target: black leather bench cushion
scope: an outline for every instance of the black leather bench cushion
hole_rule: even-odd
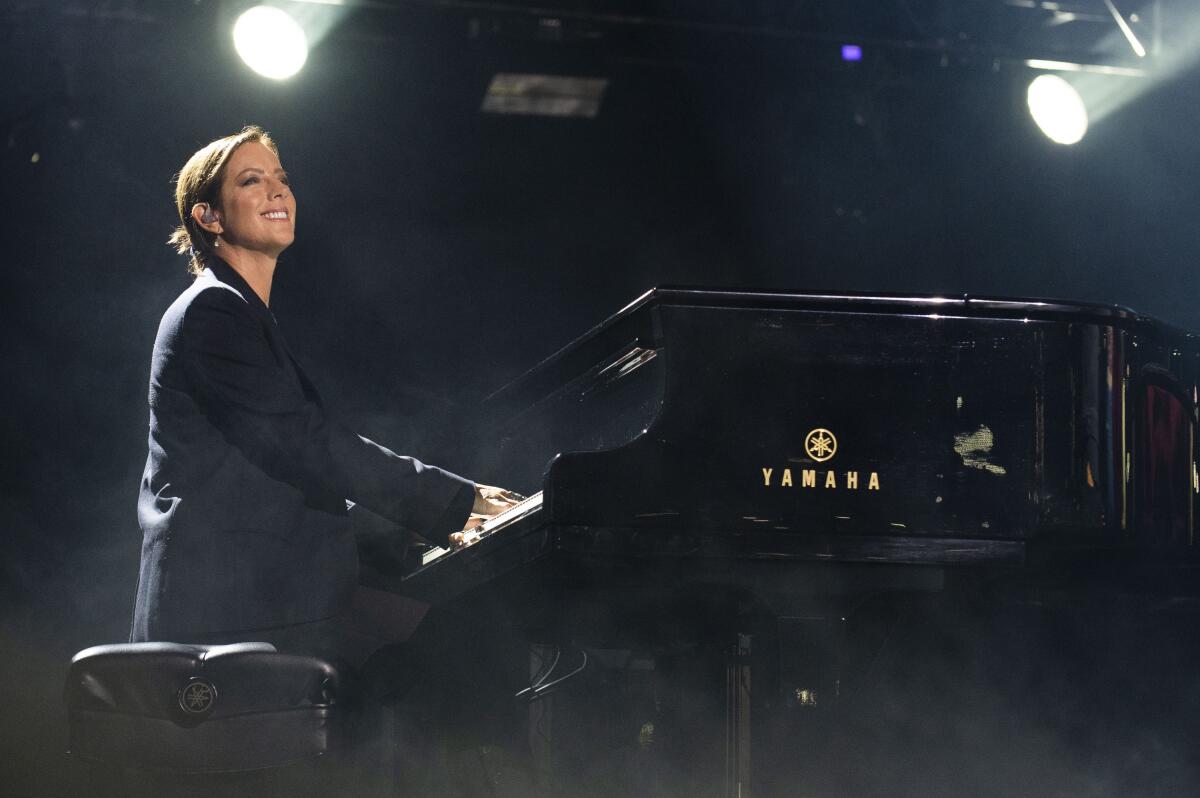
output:
[[[126,766],[190,772],[218,772],[272,767],[330,751],[341,742],[337,720],[338,674],[333,666],[317,658],[277,653],[268,643],[254,643],[214,646],[166,643],[141,643],[92,647],[74,656],[66,685],[71,752],[83,757]]]

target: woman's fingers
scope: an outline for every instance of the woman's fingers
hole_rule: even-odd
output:
[[[476,496],[472,513],[489,516],[495,515],[511,507],[524,499],[520,494],[504,489],[492,486],[476,484]]]
[[[449,541],[452,548],[460,548],[471,545],[480,539],[479,524],[468,529],[449,534]]]

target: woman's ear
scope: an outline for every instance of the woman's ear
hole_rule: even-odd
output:
[[[221,233],[221,221],[219,213],[207,203],[196,203],[191,210],[191,216],[201,227],[212,234],[216,235]]]

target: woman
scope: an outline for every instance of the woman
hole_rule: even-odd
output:
[[[357,502],[405,527],[435,536],[466,529],[514,504],[518,497],[394,453],[348,430],[325,413],[315,389],[292,357],[268,307],[278,255],[294,241],[296,203],[273,141],[257,126],[217,140],[192,155],[177,177],[176,202],[180,223],[169,242],[189,255],[195,282],[166,311],[158,331],[151,368],[149,454],[137,508],[144,539],[131,639],[189,642],[265,639],[281,648],[339,654],[357,574],[357,550],[347,523],[347,499]],[[461,545],[464,532],[457,532],[449,541]]]

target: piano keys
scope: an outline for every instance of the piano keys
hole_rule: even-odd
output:
[[[502,512],[486,520],[473,529],[474,539],[466,545],[475,545],[479,542],[539,509],[542,504],[542,493],[538,492],[532,496],[524,498],[516,504]],[[421,554],[421,566],[425,567],[454,553],[452,548],[432,546]]]

